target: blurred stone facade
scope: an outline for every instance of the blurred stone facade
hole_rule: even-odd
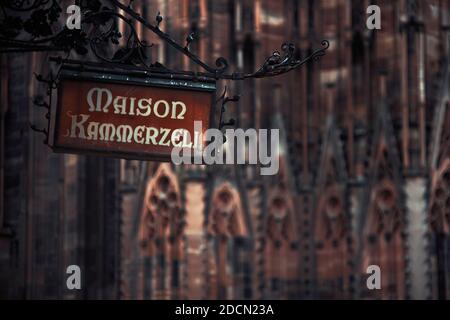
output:
[[[28,122],[45,125],[45,113],[32,105],[31,97],[42,90],[30,74],[46,68],[45,55],[1,55],[1,160],[0,296],[9,298],[160,299],[444,299],[450,298],[450,169],[449,50],[450,0],[390,0],[369,2],[381,6],[382,30],[368,31],[366,25],[368,1],[324,0],[273,1],[263,0],[163,0],[135,2],[132,7],[153,22],[158,10],[165,18],[160,27],[181,43],[192,30],[198,35],[190,49],[212,64],[220,55],[228,58],[230,70],[253,71],[286,40],[294,43],[299,50],[298,59],[320,46],[322,38],[332,43],[323,59],[276,78],[220,83],[218,93],[227,85],[229,95],[241,94],[241,100],[225,114],[236,119],[239,128],[281,128],[280,174],[263,178],[255,166],[184,166],[83,156],[53,154],[42,142],[43,137],[28,130]],[[150,58],[172,68],[201,71],[197,66],[138,25],[142,37],[154,44]],[[65,268],[72,263],[81,266],[83,290],[70,291],[65,288]],[[367,290],[367,267],[374,264],[381,266],[382,290]]]

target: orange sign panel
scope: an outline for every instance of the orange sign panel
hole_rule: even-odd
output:
[[[211,125],[213,95],[215,91],[215,83],[202,84],[195,82],[164,80],[157,83],[150,81],[110,82],[95,78],[67,77],[63,76],[58,87],[57,102],[51,111],[50,144],[55,151],[82,153],[95,153],[113,155],[131,159],[168,160],[174,146],[197,148],[199,143],[205,143],[194,132],[194,121],[201,121],[203,130],[208,129]]]

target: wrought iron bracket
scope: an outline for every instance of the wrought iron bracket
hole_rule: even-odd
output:
[[[330,45],[326,39],[321,42],[322,46],[303,58],[297,59],[294,45],[290,43],[283,44],[280,51],[274,51],[255,72],[248,73],[237,71],[229,72],[229,63],[225,58],[219,57],[213,66],[207,63],[190,50],[191,44],[199,38],[192,32],[188,34],[184,44],[177,43],[169,34],[159,29],[164,20],[160,12],[156,15],[154,24],[149,22],[132,8],[133,0],[126,5],[116,0],[79,0],[75,3],[81,7],[81,29],[69,29],[58,22],[62,11],[59,0],[33,0],[27,1],[5,0],[0,2],[0,52],[60,51],[66,53],[66,57],[50,58],[59,65],[74,64],[82,68],[114,69],[124,72],[145,73],[145,77],[155,74],[159,77],[165,77],[185,79],[196,81],[239,80],[271,77],[287,73],[323,56]],[[169,69],[158,62],[149,62],[146,52],[152,45],[139,38],[135,23],[138,23],[155,34],[164,42],[201,68],[200,72]],[[59,72],[46,78],[40,75],[35,74],[37,80],[46,84],[50,103],[45,102],[42,97],[34,100],[35,105],[48,110],[51,104],[52,90],[57,88]],[[227,88],[216,103],[221,103],[219,129],[236,124],[234,118],[226,122],[223,119],[227,103],[239,101],[239,96],[226,97]],[[83,57],[90,51],[98,61],[84,61],[69,59],[72,51]],[[49,130],[37,128],[33,125],[29,125],[33,130],[45,134],[47,143]],[[128,29],[124,36],[118,29],[119,20]],[[116,46],[117,50],[108,56],[109,46]],[[121,40],[124,46],[120,46]]]
[[[39,74],[34,73],[36,80],[43,83],[47,86],[47,93],[49,101],[47,102],[43,95],[37,95],[33,98],[32,102],[36,107],[45,109],[47,111],[45,116],[49,126],[50,118],[50,110],[52,94],[52,90],[57,88],[57,76],[55,77],[51,74],[46,78]],[[44,134],[45,138],[43,141],[44,144],[48,145],[49,139],[49,129],[39,128],[35,125],[29,122],[30,129],[36,132]]]
[[[34,131],[40,133],[41,133],[45,135],[45,139],[43,141],[44,144],[48,145],[48,141],[49,137],[47,129],[43,128],[41,129],[36,127],[34,124],[30,123],[29,124],[30,128]]]
[[[319,58],[324,55],[330,44],[326,39],[321,42],[323,46],[302,59],[296,59],[294,44],[286,43],[281,46],[281,51],[275,51],[266,59],[261,67],[252,73],[245,73],[238,71],[228,73],[229,63],[225,58],[219,56],[213,67],[200,59],[197,55],[190,51],[190,44],[198,38],[192,32],[188,34],[184,45],[178,43],[160,28],[163,18],[159,12],[155,18],[155,25],[149,22],[132,8],[133,1],[129,1],[128,6],[116,0],[104,0],[109,6],[104,6],[100,0],[80,0],[76,2],[82,10],[81,30],[64,27],[56,33],[52,31],[56,29],[60,15],[63,10],[57,0],[45,0],[23,1],[4,0],[0,2],[0,52],[53,51],[63,51],[69,55],[73,50],[80,55],[86,55],[90,50],[98,60],[106,64],[131,65],[150,72],[157,71],[175,75],[182,75],[189,76],[194,80],[197,76],[213,79],[241,80],[249,78],[261,78],[281,75]],[[204,71],[200,72],[171,70],[157,62],[149,63],[146,51],[151,45],[140,39],[136,28],[135,21],[154,33],[163,41],[197,65]],[[120,47],[111,56],[107,56],[105,48],[112,44]],[[118,29],[118,21],[122,21],[128,30],[124,37]],[[124,47],[119,46],[120,40],[124,42]],[[25,37],[28,33],[29,39]]]
[[[223,92],[217,100],[216,103],[220,103],[221,107],[220,108],[220,113],[218,125],[218,129],[221,130],[225,127],[228,126],[234,126],[236,123],[235,119],[231,118],[226,123],[223,118],[224,114],[226,111],[226,104],[230,102],[238,102],[240,98],[240,96],[239,95],[235,95],[231,97],[226,96],[227,92],[227,88],[226,85]]]
[[[225,96],[227,95],[227,86],[225,86],[223,92],[216,101],[216,105],[220,103],[220,112],[218,126],[218,128],[221,132],[223,128],[227,127],[231,127],[236,125],[236,121],[234,118],[230,118],[228,121],[224,121],[224,115],[227,111],[226,107],[227,103],[233,102],[235,103],[239,101],[240,99],[240,95],[229,96]],[[223,134],[223,142],[226,143],[227,139],[225,134]]]

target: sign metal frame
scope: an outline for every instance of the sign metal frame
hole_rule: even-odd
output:
[[[208,128],[217,128],[215,100],[216,100],[216,81],[208,78],[198,78],[186,77],[182,75],[175,76],[156,72],[151,74],[146,71],[136,70],[83,67],[63,65],[58,76],[59,81],[69,80],[82,81],[104,82],[106,84],[132,85],[154,88],[161,88],[190,91],[205,92],[210,93],[211,99],[209,114],[209,124]],[[149,152],[143,152],[96,149],[90,148],[84,149],[80,147],[59,145],[57,143],[58,127],[57,125],[61,119],[61,109],[60,105],[61,97],[61,90],[58,88],[51,90],[51,97],[48,145],[57,153],[90,154],[133,160],[161,161],[166,162],[170,161],[170,154],[165,154]]]

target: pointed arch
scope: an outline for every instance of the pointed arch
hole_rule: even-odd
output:
[[[181,205],[180,191],[177,178],[169,164],[161,164],[147,185],[142,210],[139,231],[139,242],[141,249],[142,255],[150,257],[152,262],[152,266],[154,270],[151,274],[144,277],[144,281],[151,281],[150,285],[151,297],[160,299],[173,298],[179,297],[181,293],[181,273],[180,266],[183,258],[182,253],[182,245],[185,222],[184,217],[184,211]]]
[[[280,130],[278,161],[278,174],[266,177],[267,195],[264,202],[266,209],[262,218],[262,229],[257,233],[261,234],[262,240],[258,243],[259,249],[257,255],[261,262],[263,277],[262,291],[264,296],[270,299],[287,299],[298,298],[298,287],[296,287],[300,271],[298,266],[300,260],[299,249],[299,228],[296,208],[294,204],[296,184],[296,172],[292,171],[291,163],[290,142],[287,138],[283,117],[278,111],[271,119],[272,127]]]
[[[208,228],[208,233],[224,238],[232,236],[242,236],[247,233],[244,218],[240,196],[235,187],[233,187],[229,182],[225,182],[216,188],[212,196],[212,205]]]
[[[342,145],[339,139],[339,131],[335,125],[332,114],[327,120],[327,128],[320,161],[321,167],[316,183],[317,197],[315,205],[314,234],[315,244],[315,260],[317,268],[316,275],[319,298],[348,298],[350,285],[349,278],[351,271],[350,266],[352,249],[351,244],[351,226],[346,197],[346,184],[347,176],[345,160],[342,150]]]
[[[233,272],[236,268],[236,260],[240,257],[236,257],[235,247],[236,241],[247,236],[248,232],[245,222],[244,214],[240,195],[235,187],[228,182],[223,182],[216,187],[212,194],[208,222],[206,228],[209,239],[213,248],[213,256],[214,260],[211,267],[209,278],[211,289],[211,296],[220,299],[232,299],[234,295],[232,289],[236,287],[239,280],[235,276],[237,272]]]
[[[406,253],[403,238],[405,223],[405,213],[402,205],[403,199],[400,187],[400,178],[396,160],[393,156],[394,150],[389,147],[386,136],[381,135],[374,153],[374,161],[372,165],[371,183],[368,195],[368,205],[362,239],[363,251],[362,268],[361,272],[365,273],[369,265],[378,265],[382,271],[381,276],[384,290],[375,290],[367,293],[369,298],[392,299],[404,299],[406,295],[405,288],[405,262],[403,258]]]
[[[316,272],[318,292],[318,298],[348,298],[350,290],[349,277],[352,271],[349,264],[352,251],[351,244],[350,220],[346,210],[345,187],[333,181],[332,181],[320,192],[316,207],[314,236],[316,245],[315,250],[315,256],[317,268]]]
[[[294,280],[296,276],[296,272],[295,267],[298,265],[297,248],[298,239],[297,234],[298,229],[295,214],[293,199],[286,187],[286,183],[280,183],[271,190],[268,198],[265,236],[267,240],[265,244],[265,259],[266,265],[265,270],[268,292],[267,291],[268,298],[275,299],[285,299],[289,298],[292,290],[288,286],[289,282]]]

